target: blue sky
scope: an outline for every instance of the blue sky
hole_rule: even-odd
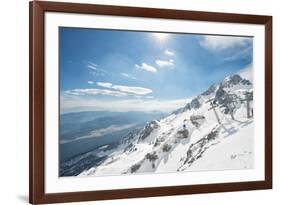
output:
[[[186,103],[186,99],[199,94],[205,90],[212,84],[220,81],[227,76],[252,65],[253,42],[251,37],[240,37],[205,35],[164,33],[122,31],[76,28],[60,28],[59,32],[60,44],[60,82],[61,108],[62,112],[94,110],[127,111],[138,110],[147,111],[156,110],[169,111],[178,108]]]

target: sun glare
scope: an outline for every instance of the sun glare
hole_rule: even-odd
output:
[[[162,42],[166,41],[169,35],[165,33],[155,33],[153,34],[156,39],[161,42]]]

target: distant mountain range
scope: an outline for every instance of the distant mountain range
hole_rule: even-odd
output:
[[[142,126],[147,122],[153,119],[159,119],[166,114],[157,111],[151,112],[117,112],[95,111],[90,111],[88,112],[83,112],[62,114],[60,117],[60,162],[64,161],[79,154],[81,154],[96,148],[107,143],[115,143],[121,139],[127,133],[132,130]]]

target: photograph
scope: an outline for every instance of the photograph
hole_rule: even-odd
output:
[[[29,180],[29,202],[33,204],[61,203],[151,197],[272,189],[273,154],[272,131],[272,49],[273,19],[272,15],[228,12],[224,13],[213,10],[193,10],[164,8],[62,2],[30,1],[29,6]]]
[[[59,163],[59,177],[87,177],[161,173],[217,171],[253,169],[255,165],[254,146],[254,120],[253,78],[254,74],[253,61],[253,36],[230,36],[215,34],[179,33],[171,33],[147,31],[118,30],[71,27],[59,27]]]

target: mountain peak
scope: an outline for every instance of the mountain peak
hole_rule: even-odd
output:
[[[229,76],[224,79],[221,84],[222,87],[225,88],[229,88],[239,84],[244,85],[252,85],[252,84],[249,80],[245,79],[243,79],[240,75],[236,74]]]
[[[209,99],[213,97],[216,99],[218,99],[223,96],[226,92],[227,91],[235,90],[239,88],[244,88],[249,89],[249,87],[253,85],[252,84],[248,79],[242,78],[239,74],[235,74],[233,75],[227,76],[223,81],[217,84],[213,84],[206,90],[199,95],[195,97],[183,107],[173,112],[173,114],[177,114],[193,109],[195,110],[201,107],[202,103],[202,99],[206,99],[207,98]]]

